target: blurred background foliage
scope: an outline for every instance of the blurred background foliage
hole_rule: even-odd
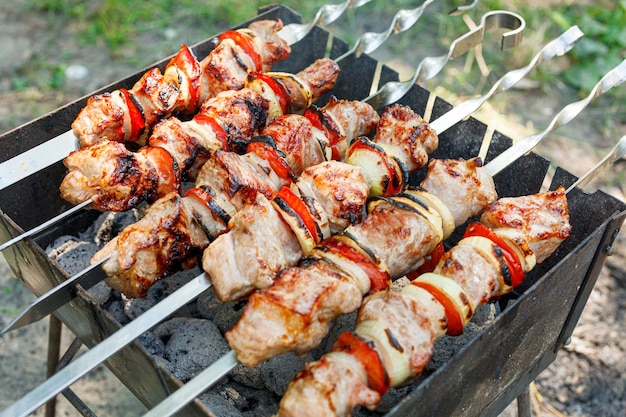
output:
[[[6,130],[153,63],[176,52],[182,43],[193,44],[256,15],[259,8],[272,2],[268,0],[152,0],[148,2],[135,0],[21,0],[14,7],[23,8],[22,15],[34,16],[45,22],[47,39],[36,39],[42,45],[29,61],[6,75],[9,80],[0,85],[0,95],[8,84],[12,94],[36,100],[24,101],[4,120],[0,120],[0,131]],[[578,25],[586,35],[569,54],[537,67],[518,87],[528,95],[535,94],[537,98],[550,97],[559,104],[586,95],[600,77],[626,57],[626,0],[483,0],[462,16],[447,16],[453,8],[471,3],[473,0],[435,0],[428,7],[413,29],[395,36],[372,55],[400,72],[402,79],[408,78],[423,57],[444,54],[453,40],[466,32],[471,25],[478,25],[484,12],[499,9],[513,11],[524,17],[527,27],[523,44],[512,51],[498,51],[497,35],[485,40],[483,48],[478,48],[448,64],[443,72],[424,86],[455,103],[464,98],[483,93],[507,71],[524,66],[545,43],[573,25]],[[352,45],[360,32],[385,30],[397,10],[419,7],[425,0],[373,0],[359,8],[350,10],[328,29]],[[594,123],[603,136],[614,137],[616,128],[626,124],[626,114],[617,104],[626,102],[626,88],[612,89],[602,99],[602,112],[594,115]],[[88,49],[103,55],[108,77],[95,86],[93,80],[84,80],[80,92],[68,85],[67,69],[81,59],[86,67],[97,65],[79,57],[80,51]],[[305,22],[311,21],[319,8],[326,2],[340,4],[342,0],[283,0],[274,2],[290,7],[302,15]],[[509,94],[501,106],[496,99],[489,102],[500,112],[508,112],[515,96]],[[88,76],[97,79],[93,68]],[[24,110],[35,115],[27,119]],[[48,100],[39,99],[44,94]],[[522,113],[529,109],[517,109]]]

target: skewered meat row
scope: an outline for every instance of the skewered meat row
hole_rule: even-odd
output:
[[[399,292],[383,291],[366,296],[357,316],[355,330],[341,334],[330,352],[317,361],[309,363],[290,383],[280,405],[278,415],[282,417],[297,416],[348,416],[357,404],[374,409],[387,389],[409,383],[419,375],[430,360],[436,340],[446,334],[459,334],[477,307],[509,292],[522,281],[514,283],[510,266],[516,261],[523,274],[551,255],[561,242],[568,237],[571,229],[564,189],[560,186],[558,190],[534,195],[502,199],[490,205],[481,216],[480,223],[470,224],[464,238],[441,258],[432,273],[425,273],[413,280]],[[506,260],[505,253],[515,258],[510,262]]]
[[[205,249],[203,256],[203,268],[209,275],[216,294],[221,301],[230,301],[242,298],[259,289],[269,287],[280,270],[293,265],[304,255],[308,255],[321,240],[362,221],[368,196],[399,191],[407,185],[408,175],[399,174],[394,168],[411,165],[416,169],[421,167],[426,156],[436,148],[438,141],[437,137],[425,121],[408,107],[393,105],[386,109],[380,117],[376,134],[372,141],[362,136],[353,141],[346,151],[346,162],[329,161],[305,169],[288,190],[283,189],[270,203],[263,194],[258,195],[256,201],[242,209],[231,219],[228,232],[221,235]],[[402,159],[383,150],[390,143],[404,152],[396,152]]]
[[[252,366],[275,355],[291,351],[297,354],[304,354],[319,344],[328,331],[331,324],[339,315],[355,311],[361,304],[364,294],[386,288],[391,277],[399,277],[417,269],[428,255],[458,226],[466,222],[469,217],[477,214],[497,198],[493,179],[484,171],[479,157],[467,161],[431,160],[421,188],[388,197],[379,197],[369,201],[367,217],[359,224],[350,225],[342,234],[323,240],[296,266],[281,270],[275,278],[273,285],[251,295],[239,321],[225,336],[240,362]],[[463,212],[463,217],[454,215],[448,207],[457,202],[468,205],[473,210]],[[447,184],[446,189],[436,186],[443,183]]]
[[[333,88],[340,68],[330,59],[320,59],[296,75],[284,74],[249,74],[246,88],[223,92],[203,103],[199,113],[190,120],[183,122],[173,117],[158,123],[149,139],[149,146],[141,148],[138,152],[130,152],[121,142],[103,141],[93,146],[73,152],[63,161],[69,170],[60,187],[62,197],[75,205],[90,199],[99,210],[125,211],[146,200],[152,201],[172,191],[180,192],[182,181],[195,179],[198,170],[216,150],[239,150],[274,118],[291,110],[304,111],[301,107]]]
[[[285,115],[274,120],[261,133],[265,135],[271,135],[277,148],[270,146],[264,141],[268,136],[260,136],[261,142],[252,141],[249,145],[250,151],[244,155],[218,150],[201,169],[194,188],[189,189],[183,197],[174,192],[163,197],[150,207],[142,220],[128,227],[94,256],[94,262],[111,254],[110,259],[103,264],[103,268],[109,277],[108,284],[131,297],[143,296],[154,282],[178,268],[193,266],[199,254],[213,239],[226,230],[233,216],[247,204],[255,202],[257,194],[262,194],[267,199],[273,199],[280,187],[293,177],[278,176],[276,167],[298,172],[304,164],[314,164],[330,158],[330,140],[304,116],[294,115]],[[310,111],[337,128],[336,143],[345,142],[344,134],[357,135],[369,133],[378,121],[378,115],[371,106],[361,102],[332,100],[322,108]],[[283,159],[281,152],[289,152],[290,158]]]
[[[72,128],[82,147],[91,146],[103,140],[122,142],[143,142],[156,122],[175,113],[194,114],[201,103],[223,91],[243,89],[248,72],[268,72],[275,61],[286,59],[291,51],[287,42],[278,36],[278,31],[284,26],[280,20],[263,20],[251,24],[248,28],[228,31],[216,38],[217,45],[206,58],[199,62],[185,44],[166,66],[163,73],[157,68],[153,68],[145,73],[130,90],[121,89],[91,97],[72,124]]]
[[[396,105],[387,109],[382,115],[374,142],[365,147],[370,141],[362,137],[353,143],[348,150],[350,164],[328,162],[306,169],[291,189],[281,190],[278,196],[272,195],[270,185],[266,189],[258,186],[253,171],[241,176],[231,168],[224,170],[223,156],[238,162],[241,157],[231,153],[217,152],[203,168],[197,182],[205,181],[202,186],[191,189],[185,194],[187,203],[209,235],[214,237],[226,230],[227,223],[230,232],[219,237],[209,247],[203,258],[203,266],[211,277],[216,293],[224,300],[243,297],[255,289],[269,286],[276,271],[293,264],[323,238],[361,220],[366,199],[373,183],[390,191],[404,188],[408,175],[393,171],[382,174],[395,159],[380,160],[388,154],[381,149],[394,132],[402,133],[413,147],[424,147],[431,153],[437,145],[436,136],[421,117],[407,107]],[[148,288],[146,282],[153,283],[168,270],[154,265],[166,265],[170,268],[171,263],[155,262],[151,265],[133,265],[142,262],[142,256],[118,255],[141,252],[150,259],[158,254],[159,259],[170,259],[180,264],[181,253],[193,257],[201,247],[185,248],[184,252],[177,246],[161,245],[156,241],[149,245],[143,245],[145,238],[134,238],[124,233],[155,235],[148,228],[172,224],[159,218],[159,214],[155,211],[134,230],[132,226],[96,255],[95,260],[102,259],[107,253],[114,256],[102,266],[110,277],[107,282],[113,287],[130,296],[142,296]],[[339,134],[359,134],[353,127],[360,126],[361,132],[372,129],[378,117],[371,107],[363,103],[331,101],[318,115],[327,115],[326,124],[333,124]],[[301,144],[301,139],[290,141],[292,157],[301,154],[293,144]],[[280,119],[269,130],[283,125],[281,119],[299,117],[291,115]],[[400,170],[404,165],[398,158],[398,162],[389,168]],[[234,213],[221,219],[220,213]],[[351,132],[339,126],[352,126]],[[415,151],[404,157],[410,159]],[[186,242],[178,237],[175,242]],[[336,143],[346,143],[344,138]],[[284,147],[286,142],[278,141]],[[244,208],[244,203],[252,203]]]

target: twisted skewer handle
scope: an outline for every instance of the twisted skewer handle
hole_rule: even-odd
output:
[[[544,46],[533,58],[527,66],[509,72],[499,79],[485,95],[465,101],[430,124],[437,132],[446,130],[459,121],[461,116],[471,114],[479,108],[486,101],[494,95],[507,90],[515,85],[530,73],[530,71],[540,64],[556,56],[561,56],[568,52],[584,35],[578,26],[574,26]]]
[[[357,57],[364,53],[371,53],[377,49],[391,36],[405,31],[412,27],[419,20],[427,6],[435,0],[426,0],[422,5],[413,9],[403,9],[398,11],[394,16],[391,23],[386,31],[382,32],[366,32],[359,37],[352,48],[334,61],[338,62],[342,60],[353,53]]]
[[[389,82],[375,93],[364,100],[375,108],[381,108],[397,101],[405,95],[416,82],[428,80],[438,74],[449,61],[465,53],[471,48],[476,46],[482,42],[486,30],[497,28],[511,29],[501,35],[501,49],[517,46],[522,41],[522,33],[525,28],[525,20],[517,14],[506,11],[495,11],[484,14],[479,26],[454,40],[451,45],[447,54],[435,57],[426,57],[419,64],[412,78],[402,82]]]
[[[485,166],[488,173],[493,176],[501,171],[513,162],[530,151],[548,134],[560,126],[568,123],[584,110],[592,100],[614,87],[626,81],[626,59],[610,71],[596,84],[587,97],[581,100],[570,104],[565,107],[553,118],[548,126],[543,132],[526,137],[499,155]]]
[[[326,4],[320,7],[312,21],[306,24],[289,24],[284,27],[277,34],[291,45],[292,45],[301,40],[317,25],[323,26],[331,23],[335,21],[349,8],[357,8],[372,1],[373,0],[348,0],[341,4]]]

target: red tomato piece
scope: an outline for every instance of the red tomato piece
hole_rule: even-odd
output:
[[[247,147],[247,152],[253,152],[263,159],[268,161],[273,171],[282,179],[289,183],[295,181],[295,176],[286,161],[284,157],[282,157],[277,149],[265,143],[256,141],[251,141]]]
[[[487,238],[492,241],[495,245],[499,247],[509,270],[511,280],[510,285],[516,287],[523,283],[525,276],[519,259],[516,253],[510,247],[507,243],[488,227],[483,224],[478,222],[474,222],[468,226],[463,237],[480,236]]]
[[[453,336],[462,335],[464,326],[461,314],[455,306],[454,302],[442,291],[438,288],[430,283],[418,281],[414,281],[410,284],[423,288],[433,295],[435,298],[444,308],[447,321],[447,327],[446,334]]]
[[[142,112],[133,99],[131,93],[127,90],[122,88],[120,90],[124,96],[129,112],[130,119],[131,125],[131,130],[130,135],[127,140],[133,142],[137,141],[143,132],[145,127],[145,122],[144,117]]]
[[[226,131],[214,118],[202,113],[199,113],[194,116],[193,120],[200,124],[208,125],[212,129],[215,134],[216,138],[220,143],[222,151],[230,151],[230,148],[228,139],[228,135]]]
[[[321,242],[321,235],[314,219],[305,203],[288,187],[283,186],[278,193],[276,197],[281,199],[299,216],[315,242]]]
[[[383,366],[382,362],[378,353],[371,344],[354,333],[345,331],[341,334],[333,346],[333,351],[341,351],[352,354],[365,368],[368,378],[368,385],[373,389],[382,395],[390,388],[390,381],[388,375]]]
[[[438,264],[445,251],[442,241],[435,248],[432,253],[426,256],[423,264],[415,271],[408,274],[407,273],[407,277],[412,280],[427,272],[432,272]]]
[[[263,65],[262,58],[256,47],[253,40],[247,35],[243,33],[239,32],[235,30],[228,30],[221,34],[218,39],[222,41],[225,39],[232,39],[238,46],[242,48],[245,53],[252,59],[254,67],[254,71],[263,71],[262,63]]]
[[[276,79],[268,75],[262,73],[256,72],[252,72],[249,76],[255,77],[261,80],[267,84],[272,90],[277,97],[283,114],[288,114],[291,110],[291,100],[289,95],[286,89],[282,83]]]
[[[366,272],[370,280],[370,293],[376,292],[389,289],[391,285],[391,278],[388,272],[383,270],[367,256],[362,253],[350,245],[338,239],[332,237],[323,241],[323,245],[329,250],[332,250],[349,260],[355,263]]]

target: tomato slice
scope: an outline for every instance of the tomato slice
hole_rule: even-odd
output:
[[[432,272],[438,264],[445,251],[444,247],[442,242],[440,242],[431,253],[424,258],[424,262],[417,270],[407,274],[407,277],[412,280],[427,272]]]
[[[314,127],[322,131],[329,141],[332,151],[332,159],[341,161],[342,157],[337,147],[338,142],[343,139],[340,130],[333,120],[326,114],[326,112],[317,106],[313,105],[304,112],[304,117],[308,119]]]
[[[468,226],[463,237],[480,236],[487,238],[500,248],[510,274],[510,284],[512,287],[516,287],[522,284],[525,277],[520,260],[516,254],[507,243],[488,227],[483,224],[478,222],[474,222]]]
[[[316,243],[321,241],[321,233],[314,219],[305,203],[287,186],[283,186],[279,191],[276,197],[281,199],[298,215]]]
[[[346,331],[339,336],[333,347],[333,351],[340,351],[348,353],[352,355],[362,364],[366,371],[368,379],[368,385],[377,392],[382,395],[387,392],[390,386],[390,380],[388,375],[383,366],[382,361],[378,353],[370,342],[368,342],[353,332]]]
[[[225,39],[232,39],[238,46],[242,48],[245,53],[252,59],[254,67],[254,71],[263,71],[262,63],[263,65],[262,58],[256,47],[253,40],[247,34],[234,30],[228,30],[221,34],[218,38],[221,42]]]
[[[332,237],[323,241],[320,245],[324,247],[323,249],[335,251],[347,259],[357,264],[362,269],[363,269],[370,279],[370,293],[376,292],[389,289],[391,285],[391,278],[388,272],[383,270],[369,257],[347,243]]]
[[[215,214],[215,216],[221,220],[225,226],[227,226],[231,218],[225,210],[220,207],[211,194],[202,188],[194,187],[187,190],[184,196],[194,198],[203,204],[211,211]]]
[[[193,120],[200,124],[208,125],[212,129],[215,134],[216,138],[220,143],[222,151],[230,151],[230,148],[227,131],[213,118],[203,113],[199,113],[194,116]]]
[[[446,334],[452,336],[462,335],[464,327],[461,315],[454,303],[444,292],[435,286],[429,283],[417,281],[412,281],[411,284],[423,288],[433,295],[435,298],[444,308],[447,321],[447,327]]]
[[[291,112],[291,99],[286,89],[282,83],[276,79],[268,75],[262,73],[256,72],[252,72],[249,76],[255,77],[261,80],[267,84],[272,90],[278,99],[283,114],[287,114]]]
[[[174,65],[178,68],[188,77],[189,83],[189,90],[190,98],[189,102],[184,110],[184,113],[195,113],[199,103],[200,97],[200,83],[202,72],[200,66],[200,64],[187,45],[183,44],[178,52],[170,61],[166,66]]]
[[[251,141],[247,147],[247,152],[254,152],[260,157],[269,162],[271,168],[280,178],[289,183],[293,182],[295,180],[295,176],[284,158],[280,153],[280,151],[270,145],[260,141]]]
[[[145,120],[142,111],[133,98],[131,93],[127,90],[122,88],[120,90],[124,96],[129,112],[130,119],[131,125],[131,130],[130,135],[127,140],[132,142],[136,142],[139,138],[143,132],[145,128]]]

